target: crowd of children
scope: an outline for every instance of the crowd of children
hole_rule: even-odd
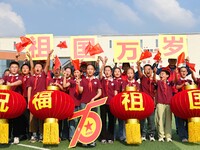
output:
[[[126,138],[124,130],[125,121],[115,118],[110,111],[109,104],[112,98],[119,93],[124,91],[127,86],[134,86],[139,91],[144,92],[150,96],[155,103],[155,111],[147,118],[140,121],[141,127],[141,137],[143,141],[148,139],[151,141],[155,141],[157,132],[158,136],[158,141],[163,142],[165,141],[170,142],[172,141],[172,113],[170,109],[170,102],[173,95],[183,90],[185,85],[192,84],[191,80],[187,79],[187,75],[191,74],[195,83],[200,87],[200,81],[189,68],[184,66],[178,69],[176,66],[176,59],[169,59],[169,66],[162,68],[158,68],[158,62],[152,65],[150,64],[145,64],[142,68],[140,60],[137,63],[137,72],[135,73],[134,69],[130,67],[130,63],[123,63],[122,68],[124,72],[120,68],[116,66],[113,68],[105,63],[107,63],[107,57],[103,58],[99,55],[96,66],[90,63],[82,62],[79,67],[68,67],[63,70],[59,67],[49,72],[50,62],[50,58],[53,51],[51,51],[48,55],[46,62],[38,61],[33,64],[33,62],[29,53],[27,55],[29,58],[29,63],[25,63],[21,66],[21,70],[18,62],[14,61],[10,63],[9,69],[5,70],[3,77],[0,80],[0,84],[11,86],[11,90],[22,94],[28,103],[32,97],[38,92],[46,90],[47,86],[50,85],[58,86],[60,90],[68,94],[73,98],[75,105],[75,111],[82,109],[91,101],[94,101],[102,97],[108,97],[106,104],[100,107],[100,114],[102,121],[102,130],[99,138],[102,144],[110,143],[111,144],[117,139],[124,142]],[[43,121],[37,118],[29,112],[29,107],[20,117],[9,120],[10,134],[10,139],[13,139],[13,144],[18,144],[22,138],[29,138],[31,142],[43,141]],[[78,120],[59,120],[59,133],[61,140],[71,140],[75,131]],[[188,141],[187,124],[187,120],[175,116],[177,133],[183,143]],[[96,68],[99,62],[102,64],[97,76]],[[95,146],[96,142],[90,144],[90,146]],[[155,76],[159,74],[160,80]],[[97,111],[97,108],[93,108],[93,111]]]

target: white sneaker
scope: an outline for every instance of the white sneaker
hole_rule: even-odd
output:
[[[13,144],[19,144],[19,137],[14,137],[14,141]]]
[[[146,141],[146,137],[144,136],[142,136],[142,141]]]
[[[155,138],[153,136],[149,136],[149,140],[151,141],[155,141]]]
[[[33,143],[37,142],[37,138],[35,136],[31,136],[30,142]]]
[[[170,138],[166,138],[167,143],[168,142],[172,142],[172,139]]]
[[[164,142],[164,138],[159,138],[158,141],[160,142]]]

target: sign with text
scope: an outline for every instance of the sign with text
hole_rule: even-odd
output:
[[[161,52],[162,56],[162,58],[176,58],[176,60],[178,56],[183,52],[185,52],[185,53],[187,57],[188,52],[187,45],[187,36],[185,35],[159,35],[159,51]]]

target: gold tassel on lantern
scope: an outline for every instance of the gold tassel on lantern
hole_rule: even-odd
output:
[[[128,119],[126,125],[125,124],[126,136],[126,140],[127,144],[141,144],[142,140],[141,142],[141,136],[140,127],[139,120],[137,119]]]
[[[59,144],[59,132],[58,119],[54,118],[47,118],[47,120],[46,118],[44,122],[43,137],[43,144],[57,144],[55,145]]]
[[[9,140],[9,127],[8,120],[6,119],[0,119],[0,133],[1,131],[0,136],[0,144],[8,144]]]
[[[188,137],[189,137],[188,141],[190,142],[197,143],[195,142],[200,142],[200,117],[192,117],[194,118],[190,118],[188,121]]]

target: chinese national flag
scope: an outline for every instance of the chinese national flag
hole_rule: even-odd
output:
[[[21,42],[17,43],[15,45],[16,48],[18,53],[19,53],[25,48],[23,47]]]
[[[55,70],[60,68],[61,64],[60,60],[56,55],[54,62],[54,68]]]
[[[183,52],[178,56],[177,65],[179,67],[180,67],[184,65],[185,61],[185,53]]]
[[[191,69],[196,72],[195,68],[195,64],[187,62],[186,61],[186,65]]]
[[[80,70],[80,64],[79,59],[74,59],[76,60],[72,60],[72,64],[73,64],[75,70]]]
[[[85,48],[85,55],[89,54],[87,53],[90,52],[93,48],[93,47],[91,43],[89,41],[89,43]]]
[[[32,44],[32,43],[31,39],[28,38],[24,36],[22,36],[20,37],[22,44],[22,46],[25,47],[30,44]]]
[[[152,54],[149,50],[144,50],[146,51],[142,52],[139,60],[143,60],[144,59],[149,58],[153,55]]]
[[[94,46],[93,47],[89,52],[91,57],[92,56],[96,54],[99,54],[103,52],[104,52],[99,43],[98,43]]]
[[[157,61],[159,61],[161,58],[161,53],[158,51],[156,55],[155,55],[153,59]]]
[[[56,46],[62,48],[67,48],[67,46],[66,41],[62,41],[64,42],[61,42]]]

